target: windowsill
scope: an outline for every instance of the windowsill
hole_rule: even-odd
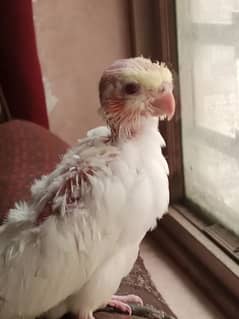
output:
[[[154,283],[170,307],[179,319],[197,318],[198,319],[210,319],[214,318],[221,319],[228,319],[221,314],[213,303],[208,300],[195,283],[192,282],[188,276],[164,251],[164,249],[150,239],[146,238],[141,245],[141,254],[144,260],[145,265],[149,272]]]
[[[239,308],[238,300],[239,298],[239,265],[230,257],[217,245],[211,240],[197,227],[189,220],[175,209],[170,207],[169,212],[160,222],[159,227],[154,231],[153,235],[155,246],[160,247],[174,260],[174,264],[179,266],[186,275],[190,281],[194,282],[194,285],[203,292],[205,298],[216,304],[218,309],[227,315],[227,318],[238,318]]]

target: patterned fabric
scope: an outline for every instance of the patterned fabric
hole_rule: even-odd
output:
[[[148,271],[147,271],[143,262],[143,259],[139,256],[130,274],[123,280],[119,289],[119,294],[136,294],[140,295],[146,304],[150,304],[156,308],[161,309],[167,313],[172,314],[163,298],[157,290],[149,275]]]
[[[27,200],[30,195],[30,187],[34,179],[50,172],[60,160],[60,156],[65,153],[68,146],[58,138],[46,130],[35,124],[23,121],[15,120],[0,125],[0,214],[1,220],[5,216],[8,210],[13,207],[14,203],[21,200]]]
[[[3,219],[9,209],[13,206],[16,201],[27,200],[30,195],[29,189],[34,179],[39,177],[44,174],[48,174],[53,169],[67,149],[68,145],[48,131],[37,125],[29,122],[15,120],[0,125],[0,218]],[[166,319],[172,319],[176,318],[173,314],[160,294],[155,287],[144,265],[141,257],[139,256],[135,265],[129,276],[124,279],[119,289],[119,294],[136,294],[143,298],[145,303],[155,307],[158,311],[159,316],[145,316],[149,318]],[[105,318],[112,319],[121,319],[122,315],[115,313],[100,312],[95,315],[97,319],[101,319]],[[74,318],[66,314],[65,319]]]

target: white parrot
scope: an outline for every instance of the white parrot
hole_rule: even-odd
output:
[[[147,231],[155,227],[157,218],[161,218],[167,210],[169,201],[168,176],[168,167],[160,149],[166,144],[158,131],[158,117],[172,119],[175,109],[175,104],[172,92],[173,88],[171,73],[165,64],[154,63],[148,59],[138,57],[119,60],[106,69],[101,78],[99,88],[101,106],[100,110],[108,126],[89,131],[87,136],[75,147],[67,152],[61,162],[51,174],[44,176],[32,186],[32,199],[27,203],[18,204],[9,213],[9,217],[0,228],[0,318],[8,319],[33,318],[43,315],[50,319],[56,319],[68,312],[75,314],[81,319],[92,319],[94,310],[108,304],[130,313],[128,302],[142,303],[138,296],[117,296],[113,295],[119,286],[121,279],[129,273],[137,257],[140,243]]]

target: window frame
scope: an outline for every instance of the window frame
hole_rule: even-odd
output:
[[[133,54],[138,55],[142,54],[158,60],[164,61],[173,70],[175,82],[176,113],[173,120],[167,123],[159,122],[159,129],[168,144],[164,152],[169,165],[170,173],[169,179],[171,199],[169,213],[162,218],[152,236],[155,240],[160,242],[160,247],[164,247],[167,251],[189,274],[204,291],[207,296],[230,318],[237,318],[239,311],[239,267],[238,263],[239,251],[235,254],[233,250],[230,237],[223,232],[218,231],[217,226],[204,219],[198,208],[186,198],[184,183],[181,126],[180,85],[178,78],[177,26],[176,15],[176,0],[151,0],[149,5],[149,0],[130,0],[130,17],[132,34]]]
[[[175,100],[177,105],[174,117],[170,122],[159,122],[159,128],[161,133],[167,142],[167,146],[164,150],[164,154],[168,162],[170,173],[169,179],[171,203],[180,201],[184,196],[184,182],[182,156],[181,133],[181,122],[180,91],[178,77],[178,66],[176,28],[176,21],[175,2],[171,0],[161,0],[157,1],[153,0],[150,1],[151,7],[147,0],[132,0],[131,3],[132,20],[133,52],[134,55],[142,55],[149,56],[153,59],[164,61],[173,72],[176,83],[174,91]],[[150,33],[150,38],[147,37]]]

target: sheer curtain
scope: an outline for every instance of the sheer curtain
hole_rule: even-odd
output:
[[[183,151],[186,193],[187,197],[200,206],[212,217],[228,228],[239,234],[239,0],[176,0],[180,78],[182,111]]]

